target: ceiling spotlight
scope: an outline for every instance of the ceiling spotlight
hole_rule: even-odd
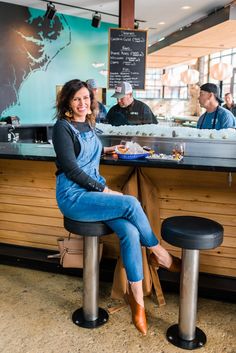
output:
[[[52,20],[53,19],[55,15],[57,10],[56,9],[54,4],[50,2],[51,3],[47,3],[47,8],[46,12],[44,16],[45,17],[50,20]]]
[[[99,28],[100,27],[101,19],[101,15],[97,12],[92,15],[92,20],[91,25],[96,28]]]
[[[136,19],[134,22],[134,29],[138,29],[139,27],[139,23]]]

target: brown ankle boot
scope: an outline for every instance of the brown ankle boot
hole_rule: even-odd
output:
[[[158,260],[158,259],[154,253],[151,253],[149,257],[149,261],[152,266],[157,268],[161,267],[166,269],[171,272],[180,272],[181,270],[181,259],[178,258],[172,255],[171,254],[172,260],[172,262],[170,267],[168,268],[163,265],[161,265]]]
[[[136,328],[144,335],[146,335],[147,331],[147,326],[145,310],[141,305],[137,303],[133,295],[132,290],[130,284],[129,285],[129,293],[126,293],[126,299],[130,306],[132,314],[132,321]]]

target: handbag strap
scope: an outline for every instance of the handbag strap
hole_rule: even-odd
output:
[[[63,265],[63,263],[64,257],[66,253],[66,249],[64,249],[63,253],[61,255],[60,260],[60,264]]]
[[[60,264],[63,265],[64,258],[66,254],[75,255],[83,254],[77,250],[65,248],[60,257]]]

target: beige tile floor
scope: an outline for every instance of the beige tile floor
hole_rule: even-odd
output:
[[[0,265],[0,353],[137,353],[141,352],[154,353],[169,353],[188,352],[168,344],[165,335],[166,330],[171,324],[176,323],[178,315],[178,295],[166,293],[167,306],[158,308],[154,297],[145,298],[149,328],[147,336],[143,338],[131,323],[129,308],[125,307],[121,310],[111,315],[107,324],[99,328],[91,330],[79,328],[71,322],[71,313],[81,305],[82,299],[82,279],[65,275],[55,274],[8,266]],[[236,353],[236,304],[199,298],[198,307],[198,325],[207,335],[208,340],[206,346],[196,351],[203,353]],[[100,305],[104,307],[112,307],[120,303],[110,299],[111,283],[100,283]]]

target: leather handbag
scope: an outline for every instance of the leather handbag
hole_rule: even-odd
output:
[[[70,232],[68,238],[58,238],[58,245],[60,253],[60,264],[65,268],[83,268],[83,237],[76,236],[76,238],[71,238],[71,234]],[[99,262],[101,259],[103,248],[103,243],[99,242]]]

